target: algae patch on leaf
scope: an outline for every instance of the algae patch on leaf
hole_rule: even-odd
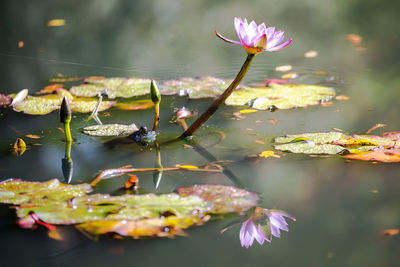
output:
[[[137,126],[134,123],[130,125],[113,124],[97,125],[88,126],[84,128],[83,129],[83,133],[93,136],[125,136],[129,135],[138,130]]]
[[[228,105],[247,105],[253,108],[261,110],[282,109],[286,109],[316,105],[329,101],[335,96],[335,90],[329,87],[310,85],[279,84],[273,83],[272,82],[269,87],[262,87],[258,88],[244,87],[235,91],[225,102]]]
[[[138,96],[145,95],[149,93],[150,83],[150,79],[134,78],[124,78],[118,77],[112,78],[94,77],[90,77],[85,79],[85,83],[80,85],[71,87],[70,92],[74,95],[84,97],[90,97],[97,96],[101,92],[106,92],[106,95],[111,99],[118,97],[127,98]]]
[[[231,80],[222,79],[210,76],[203,76],[195,78],[188,77],[184,77],[177,80],[170,80],[162,82],[160,88],[161,94],[169,95],[172,94],[178,94],[179,96],[183,96],[187,95],[190,99],[207,98],[211,98],[219,96],[230,84]]]

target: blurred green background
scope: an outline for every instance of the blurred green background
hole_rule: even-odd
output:
[[[230,39],[237,39],[232,20],[236,16],[273,26],[284,31],[286,37],[294,40],[290,46],[278,52],[258,54],[243,83],[247,84],[281,76],[274,68],[280,65],[292,65],[299,76],[294,82],[335,86],[338,93],[350,96],[350,101],[335,101],[333,106],[248,114],[246,120],[234,121],[232,114],[241,108],[224,107],[208,123],[210,129],[224,130],[228,136],[224,142],[208,149],[219,159],[237,161],[229,167],[247,189],[260,192],[264,199],[263,207],[283,209],[297,217],[297,222],[290,222],[290,232],[262,247],[257,244],[247,250],[239,246],[238,225],[220,236],[219,232],[229,221],[217,221],[189,230],[190,237],[155,240],[117,240],[103,239],[96,243],[71,229],[65,229],[68,239],[62,242],[49,239],[43,229],[33,231],[21,230],[16,225],[13,211],[4,206],[0,208],[1,266],[107,266],[111,265],[170,266],[397,266],[400,249],[399,235],[381,239],[378,235],[386,228],[400,228],[399,164],[372,164],[368,162],[346,162],[338,157],[322,158],[294,155],[252,163],[243,160],[247,155],[270,149],[270,140],[278,135],[331,130],[334,126],[350,133],[363,133],[378,122],[387,124],[386,128],[375,130],[376,134],[400,130],[399,21],[400,1],[332,0],[206,1],[161,0],[123,1],[112,0],[52,1],[2,0],[0,4],[0,93],[9,93],[28,88],[32,94],[47,85],[49,78],[61,74],[72,77],[101,76],[143,77],[164,80],[187,76],[212,75],[221,78],[234,78],[246,56],[243,48],[223,42],[215,36],[214,29]],[[15,178],[46,180],[57,177],[62,179],[61,162],[64,152],[63,136],[55,129],[60,126],[57,112],[44,116],[29,116],[2,109],[0,115],[1,143],[0,180]],[[87,115],[78,115],[72,125],[76,142],[72,149],[74,164],[74,181],[90,181],[99,169],[119,167],[130,163],[137,167],[152,167],[155,163],[155,153],[148,148],[130,146],[108,149],[98,139],[86,137],[79,132]],[[197,183],[232,183],[222,175],[201,175],[189,173],[165,173],[158,192],[170,192],[176,187]],[[189,101],[185,98],[164,97],[160,128],[162,133],[180,134],[180,128],[168,123],[175,107],[185,106],[203,111],[211,100]],[[185,164],[200,165],[208,162],[196,153],[178,148],[162,147],[163,165]],[[119,122],[151,125],[152,111],[131,112],[111,110],[111,117],[101,117],[104,123]],[[18,137],[31,133],[43,135],[42,147],[33,147],[21,157],[11,156],[9,145]],[[350,33],[362,36],[365,50],[359,51],[345,38]],[[140,176],[142,191],[154,191],[151,172]],[[121,187],[122,179],[102,183],[100,190],[111,192]],[[46,27],[47,22],[53,19],[66,19],[66,25],[59,27]],[[316,58],[305,58],[304,53],[310,50],[319,51]],[[315,70],[328,72],[326,77],[314,76]],[[259,136],[250,135],[246,128],[252,128]],[[278,123],[271,125],[267,119],[277,119]],[[265,148],[254,141],[265,141]],[[205,144],[215,142],[204,137]],[[24,42],[23,48],[17,47],[20,41]]]

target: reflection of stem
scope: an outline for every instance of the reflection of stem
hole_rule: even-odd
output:
[[[159,121],[159,103],[156,103],[155,106],[155,112],[153,125],[152,130],[155,131],[157,130],[158,123]]]
[[[157,189],[161,181],[163,173],[163,171],[154,171],[153,174],[153,181],[155,189]],[[162,164],[161,163],[161,158],[160,147],[158,141],[155,141],[155,146],[157,155],[157,159],[156,166],[157,167],[161,169],[163,168]]]
[[[209,152],[206,149],[196,142],[195,142],[192,140],[190,140],[189,143],[194,149],[197,152],[206,159],[210,162],[213,162],[218,160]],[[228,168],[224,167],[224,168],[222,171],[233,183],[236,187],[244,188],[244,187],[240,182],[239,180],[232,171],[231,172]]]
[[[183,139],[194,134],[194,132],[198,130],[198,128],[202,126],[216,111],[221,104],[227,99],[240,83],[244,77],[248,70],[255,55],[253,54],[248,54],[247,58],[239,72],[236,77],[229,86],[212,104],[196,121],[192,123],[192,125],[178,138]]]
[[[62,160],[62,170],[65,181],[69,184],[72,179],[73,171],[73,162],[71,156],[70,157],[71,151],[71,147],[72,143],[71,141],[67,141],[66,143],[65,152],[65,156]]]

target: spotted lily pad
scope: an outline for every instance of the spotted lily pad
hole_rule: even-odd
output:
[[[44,182],[28,182],[17,179],[11,179],[1,182],[0,183],[0,203],[14,204],[18,204],[30,202],[52,201],[65,200],[74,197],[83,196],[92,191],[91,186],[87,184],[73,185],[64,184],[55,179]]]
[[[211,212],[216,213],[223,213],[238,212],[249,209],[253,206],[257,204],[258,200],[258,196],[256,193],[237,188],[232,186],[216,185],[210,185],[207,184],[203,185],[196,185],[187,187],[183,187],[176,190],[180,196],[197,195],[205,201],[212,201],[214,204]],[[227,203],[231,203],[228,206]]]
[[[310,85],[281,84],[271,83],[269,87],[256,88],[244,87],[232,93],[232,95],[224,102],[228,105],[248,105],[253,108],[261,110],[282,109],[287,109],[320,104],[331,100],[335,95],[335,90],[329,87]]]
[[[387,162],[398,162],[400,153],[397,145],[400,139],[400,133],[396,132],[392,133],[387,133],[382,136],[360,135],[348,135],[338,132],[327,132],[325,133],[309,133],[294,135],[288,135],[275,138],[275,143],[274,147],[278,150],[289,151],[293,153],[316,154],[345,154],[344,158],[366,160],[373,160]]]
[[[137,126],[134,123],[130,125],[115,124],[97,125],[88,126],[84,128],[83,129],[83,133],[93,136],[125,136],[129,135],[138,130]]]
[[[27,114],[36,115],[44,115],[49,113],[60,108],[62,99],[65,95],[68,99],[72,111],[75,112],[85,113],[92,112],[96,105],[98,100],[94,98],[81,98],[72,96],[68,91],[62,89],[57,91],[57,94],[52,94],[40,96],[28,96],[21,102],[20,102],[13,106],[15,111],[23,112]],[[111,107],[117,102],[113,101],[102,101],[98,111],[103,111]]]
[[[0,202],[18,205],[14,207],[20,220],[19,224],[24,227],[32,227],[34,223],[62,225],[76,224],[79,229],[94,235],[98,235],[112,232],[124,236],[131,236],[135,238],[143,236],[167,236],[171,237],[177,234],[183,234],[182,230],[194,224],[201,224],[208,220],[211,214],[221,214],[235,212],[244,212],[256,204],[258,200],[258,194],[230,186],[212,185],[205,185],[193,186],[177,189],[175,193],[157,195],[153,194],[111,196],[107,194],[101,194],[87,195],[92,189],[89,184],[71,185],[62,184],[57,179],[46,182],[26,182],[19,180],[9,180],[0,183]]]
[[[204,98],[210,98],[219,96],[230,84],[231,80],[221,79],[210,76],[204,76],[195,78],[188,77],[184,77],[177,80],[170,80],[162,82],[160,89],[161,93],[166,95],[171,94],[177,94],[181,96],[188,95],[191,99]]]
[[[90,97],[97,96],[101,92],[105,91],[108,97],[108,98],[112,99],[118,97],[129,98],[134,96],[138,96],[142,95],[149,94],[150,90],[150,79],[132,78],[121,78],[119,77],[113,78],[93,77],[85,79],[85,83],[80,85],[71,87],[70,92],[74,95],[84,97]]]

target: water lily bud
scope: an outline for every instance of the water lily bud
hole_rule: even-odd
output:
[[[151,98],[153,103],[156,104],[160,103],[161,99],[161,95],[156,83],[154,80],[151,80],[151,85],[150,89],[151,93]]]
[[[72,114],[70,106],[67,98],[64,95],[62,102],[60,110],[60,122],[65,124],[71,121]]]

